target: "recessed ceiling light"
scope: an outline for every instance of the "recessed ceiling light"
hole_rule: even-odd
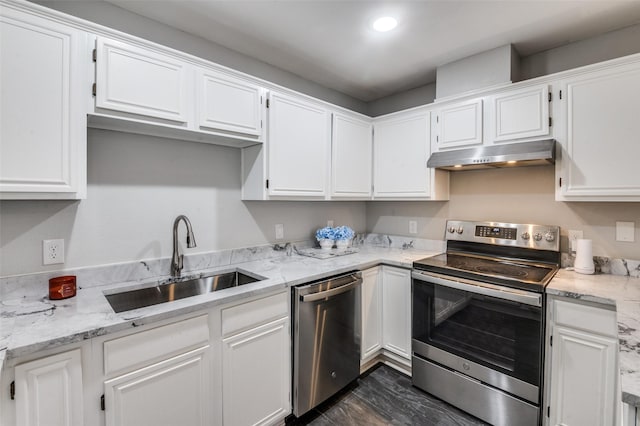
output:
[[[381,32],[385,32],[389,31],[393,29],[397,26],[397,20],[392,17],[380,17],[373,22],[373,28],[377,31]]]

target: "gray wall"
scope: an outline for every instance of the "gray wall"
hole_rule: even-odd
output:
[[[574,42],[525,57],[521,58],[517,71],[518,81],[529,79],[603,61],[640,52],[640,24],[632,26],[583,40]],[[377,116],[433,102],[436,96],[435,83],[431,83],[416,89],[410,90],[379,99],[369,103],[369,115]]]
[[[489,220],[524,223],[559,225],[563,236],[562,245],[565,252],[567,230],[584,230],[584,238],[593,239],[594,254],[640,259],[640,203],[555,202],[554,197],[555,174],[553,166],[452,172],[450,176],[450,202],[367,202],[367,229],[372,232],[411,236],[408,232],[408,220],[418,220],[418,238],[443,239],[446,219],[474,220],[485,221]],[[636,225],[635,243],[615,242],[615,221],[633,221]]]
[[[520,65],[520,75],[523,80],[554,73],[590,64],[628,55],[640,52],[640,24],[632,26],[580,41],[575,42],[522,58]]]
[[[38,0],[34,2],[56,10],[112,28],[179,50],[246,73],[352,110],[367,114],[368,105],[364,102],[337,91],[327,88],[296,75],[222,46],[173,28],[161,23],[133,13],[103,1]]]
[[[336,225],[348,225],[358,232],[365,232],[366,215],[364,202],[327,203],[323,202],[241,202],[240,149],[101,130],[88,129],[88,197],[80,202],[60,201],[1,201],[0,206],[0,276],[131,261],[171,256],[173,219],[180,214],[188,215],[192,223],[198,247],[187,251],[194,253],[275,242],[275,224],[284,224],[285,242],[312,238],[316,229],[326,225],[327,220],[332,219]],[[65,238],[66,260],[64,265],[42,266],[42,239]]]
[[[374,117],[401,110],[431,103],[435,100],[436,88],[435,82],[426,85],[391,95],[369,103],[368,115]]]

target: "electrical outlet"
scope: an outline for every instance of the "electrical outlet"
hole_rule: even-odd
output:
[[[577,239],[582,239],[583,237],[583,231],[581,230],[569,230],[568,233],[568,237],[570,249],[570,252],[574,253],[576,251],[577,243],[576,244]]]
[[[60,264],[64,263],[64,239],[53,239],[49,240],[43,240],[43,265]]]
[[[624,222],[616,221],[616,241],[629,242],[635,242],[635,222]]]
[[[276,224],[275,227],[275,236],[276,240],[279,240],[284,239],[284,225],[282,224]]]
[[[327,220],[327,226],[329,227],[333,227],[334,225],[334,221],[332,219],[328,219],[330,220]]]
[[[410,220],[409,223],[409,233],[412,234],[417,234],[417,221],[413,220]]]

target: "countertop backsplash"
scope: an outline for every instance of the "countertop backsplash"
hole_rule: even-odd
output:
[[[64,275],[76,275],[79,289],[119,283],[164,281],[169,277],[171,258],[161,258],[69,269],[64,269],[33,274],[0,277],[0,301],[8,295],[15,297],[18,293],[24,297],[37,297],[46,293],[48,280],[53,277]],[[210,252],[190,254],[185,252],[183,276],[195,275],[202,270],[239,264],[250,261],[269,259],[285,256],[295,250],[317,246],[317,241],[306,240],[263,245]],[[408,249],[412,248],[443,252],[445,247],[444,241],[422,239],[382,234],[356,234],[352,242],[353,247],[368,245],[378,247]],[[291,250],[287,250],[287,244],[291,244]]]
[[[595,274],[608,274],[622,276],[628,276],[636,278],[640,278],[640,260],[623,259],[619,258],[613,258],[602,256],[594,256],[595,270]],[[561,260],[561,267],[565,268],[569,267],[573,267],[574,263],[575,257],[568,253],[562,253]]]

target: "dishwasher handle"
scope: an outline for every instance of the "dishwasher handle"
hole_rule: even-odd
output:
[[[362,283],[362,278],[355,274],[349,276],[350,280],[345,282],[343,285],[323,291],[308,294],[299,296],[302,302],[311,302],[332,297],[346,292],[359,285]],[[314,286],[320,286],[323,282],[314,284]]]

